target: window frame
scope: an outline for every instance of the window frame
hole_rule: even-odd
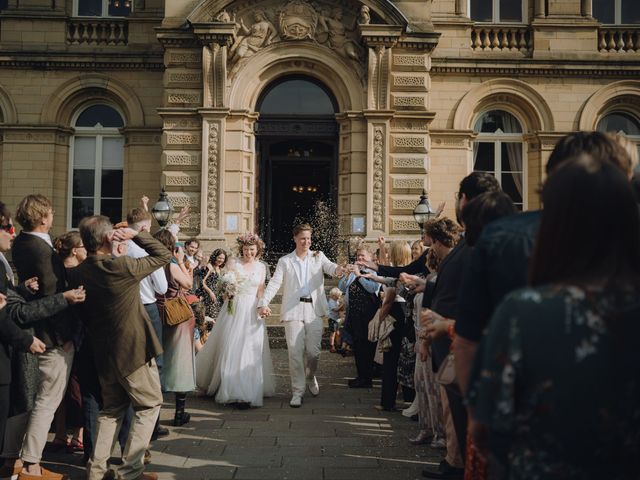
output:
[[[469,17],[474,23],[479,24],[503,24],[520,25],[524,25],[528,24],[529,20],[528,0],[520,0],[522,9],[521,15],[522,19],[520,22],[506,21],[501,21],[499,13],[500,11],[500,0],[492,0],[492,20],[487,22],[483,21],[477,21],[471,18],[471,4],[473,0],[467,0],[467,10]]]
[[[118,107],[108,102],[100,101],[96,101],[90,103],[84,104],[76,110],[71,120],[71,123],[74,133],[71,137],[70,145],[69,149],[67,203],[67,218],[66,225],[68,230],[77,228],[77,226],[73,226],[73,180],[75,161],[75,139],[79,137],[92,138],[96,138],[94,176],[93,215],[101,215],[102,188],[101,182],[103,162],[103,140],[106,138],[125,138],[121,129],[126,127],[126,117]],[[123,121],[123,127],[77,127],[75,125],[80,115],[89,108],[96,105],[105,105],[115,110],[121,117]],[[124,166],[126,159],[123,151],[123,174],[122,205],[124,205]],[[76,197],[79,198],[89,198],[87,197]],[[123,150],[125,146],[123,141]]]
[[[134,10],[134,0],[130,0],[131,2],[131,8],[129,16],[117,16],[109,15],[109,0],[101,0],[102,6],[102,14],[98,16],[98,15],[95,16],[79,15],[79,4],[81,0],[73,0],[73,16],[77,18],[93,18],[91,19],[100,18],[107,18],[124,19],[128,18],[133,14]]]
[[[624,114],[629,116],[633,118],[640,128],[640,116],[636,112],[629,109],[621,108],[612,108],[608,109],[600,115],[597,119],[595,123],[595,130],[601,132],[605,133],[610,132],[601,130],[598,127],[601,121],[606,117],[610,115],[617,114]],[[612,132],[613,133],[619,133],[625,136],[629,140],[635,143],[639,158],[640,158],[640,134],[636,135],[631,135],[622,131]],[[640,162],[635,168],[635,172],[640,172]]]
[[[475,172],[474,157],[474,147],[476,143],[492,143],[495,145],[494,150],[494,167],[493,174],[502,188],[502,143],[520,143],[522,148],[522,211],[528,211],[528,158],[525,138],[526,132],[525,126],[526,124],[518,113],[508,108],[501,106],[491,106],[483,109],[472,119],[471,128],[475,133],[471,146],[471,150],[469,159],[469,172]],[[492,111],[503,111],[514,116],[520,124],[521,133],[497,133],[477,132],[475,129],[476,124],[483,116]]]

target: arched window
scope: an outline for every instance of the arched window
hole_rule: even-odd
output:
[[[638,0],[593,0],[593,16],[599,21],[604,24],[636,24],[640,23],[640,8],[638,8]]]
[[[131,13],[133,0],[75,0],[74,4],[75,8],[74,12],[76,16],[109,17],[128,17]]]
[[[475,123],[474,129],[478,134],[474,142],[473,155],[473,171],[489,172],[495,176],[505,192],[510,196],[518,208],[522,209],[526,206],[524,202],[525,190],[523,135],[523,129],[518,119],[510,113],[502,110],[491,110],[481,115]]]
[[[612,112],[605,115],[597,124],[597,130],[603,132],[612,132],[622,134],[635,143],[640,158],[640,119],[629,113],[620,111],[621,112]],[[640,165],[636,166],[637,171],[640,171]]]
[[[324,87],[312,80],[307,78],[285,77],[282,81],[272,84],[263,94],[258,102],[258,110],[261,115],[292,115],[296,116],[305,115],[321,116],[322,115],[333,116],[337,108],[331,95],[326,91]]]
[[[124,126],[123,118],[112,106],[97,104],[88,107],[81,111],[75,121],[75,134],[72,145],[70,208],[70,227],[76,227],[81,219],[86,216],[99,214],[108,216],[114,224],[122,220],[122,211],[124,148],[124,138],[118,130]]]
[[[525,23],[527,15],[527,0],[470,0],[470,18],[476,22],[503,23]]]

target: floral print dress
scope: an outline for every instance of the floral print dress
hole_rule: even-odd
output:
[[[508,296],[495,312],[476,359],[469,398],[476,419],[488,427],[492,458],[491,473],[504,469],[500,476],[515,480],[559,479],[568,480],[638,478],[637,460],[640,456],[640,294],[637,288],[628,287],[605,291],[595,288],[586,289],[573,286],[548,286],[520,290]]]

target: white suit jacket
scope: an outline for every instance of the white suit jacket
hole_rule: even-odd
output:
[[[304,304],[300,301],[302,285],[297,270],[294,265],[296,255],[295,251],[280,258],[275,271],[264,292],[263,296],[258,303],[258,307],[267,307],[282,285],[283,291],[281,314],[281,321],[304,320],[309,321],[314,320],[304,318]],[[329,260],[322,252],[309,251],[309,289],[311,293],[312,303],[316,317],[326,316],[328,312],[328,306],[324,289],[324,274],[334,276],[337,265]]]

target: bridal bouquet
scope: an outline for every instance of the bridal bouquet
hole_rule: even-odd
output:
[[[219,281],[219,287],[224,297],[228,300],[227,305],[227,309],[229,313],[234,314],[235,312],[234,302],[233,301],[240,288],[247,280],[247,279],[234,269],[223,274]]]

